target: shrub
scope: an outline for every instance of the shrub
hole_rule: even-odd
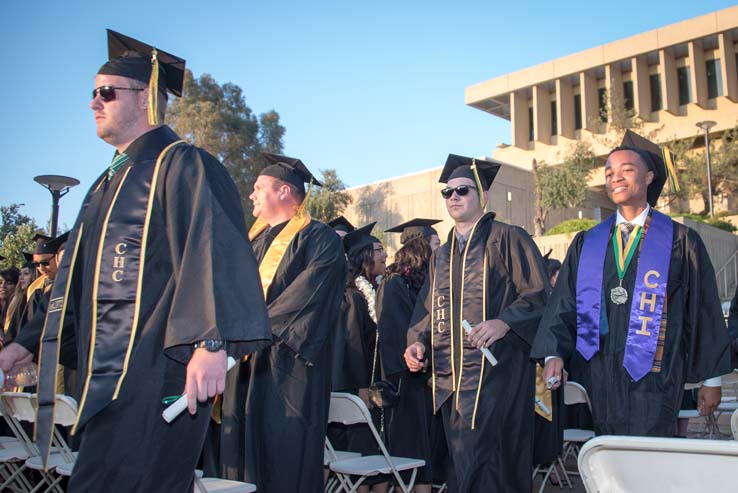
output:
[[[567,233],[574,233],[588,230],[598,224],[597,220],[589,219],[571,219],[560,223],[545,233],[545,236]]]

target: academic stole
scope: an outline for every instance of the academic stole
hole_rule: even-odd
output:
[[[86,378],[75,422],[71,431],[72,435],[93,416],[117,398],[127,372],[139,321],[140,301],[149,228],[157,181],[162,162],[168,151],[184,141],[178,140],[164,148],[155,162],[141,162],[129,167],[120,181],[105,216],[96,254],[95,271],[92,289],[92,322]],[[84,225],[81,220],[92,196],[106,181],[107,171],[95,184],[85,199],[76,224],[69,236],[68,245],[72,245],[71,254],[64,255],[55,280],[42,334],[39,358],[38,415],[36,429],[36,439],[46,466],[52,440],[54,405],[57,382],[56,365],[59,359],[60,340]],[[98,336],[103,342],[98,345]]]
[[[659,342],[663,337],[661,324],[665,306],[673,235],[673,226],[671,218],[653,209],[647,235],[643,236],[631,306],[628,333],[622,365],[634,380],[638,381],[653,368]],[[577,349],[588,362],[599,349],[599,324],[602,295],[605,254],[615,219],[614,214],[590,230],[585,237],[580,257],[577,278],[576,302],[577,306]]]
[[[471,428],[475,429],[476,416],[486,362],[484,355],[480,351],[476,351],[478,355],[470,361],[464,362],[466,335],[462,327],[457,326],[458,321],[466,319],[471,325],[476,325],[487,319],[486,295],[487,291],[487,258],[485,241],[487,235],[476,234],[480,223],[488,215],[484,215],[474,224],[462,253],[460,287],[459,314],[454,314],[454,276],[459,275],[453,268],[453,256],[457,249],[455,229],[450,233],[451,240],[441,249],[437,258],[433,281],[431,320],[432,395],[434,414],[437,410],[437,371],[446,372],[447,368],[437,354],[450,348],[451,391],[455,393],[454,407],[465,420],[471,422]],[[463,380],[465,363],[474,375],[478,366],[478,376],[475,386],[473,378]],[[455,345],[459,345],[460,357],[458,373],[455,367]],[[464,406],[465,397],[473,395],[473,407]],[[454,340],[457,335],[458,341]]]

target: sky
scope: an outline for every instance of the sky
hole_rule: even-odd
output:
[[[24,204],[20,211],[45,226],[50,216],[51,195],[32,179],[45,173],[73,176],[82,182],[61,200],[60,229],[72,225],[86,190],[111,161],[113,149],[98,138],[89,104],[95,74],[107,57],[105,28],[116,30],[186,59],[195,76],[208,73],[220,83],[231,82],[243,88],[246,102],[256,114],[275,109],[286,129],[284,153],[302,159],[313,172],[334,167],[347,185],[355,186],[442,165],[448,153],[474,156],[489,155],[498,143],[510,141],[510,122],[464,105],[464,89],[470,85],[619,39],[732,6],[730,1],[677,2],[661,0],[623,0],[613,3],[576,0],[499,2],[486,1],[278,1],[152,1],[97,2],[40,0],[32,2],[4,2],[0,10],[0,60],[4,61],[0,84],[0,185],[0,205]]]

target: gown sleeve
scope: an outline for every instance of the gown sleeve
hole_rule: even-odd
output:
[[[413,310],[409,290],[401,276],[395,275],[383,282],[379,289],[377,299],[377,310],[379,337],[379,351],[381,356],[383,375],[388,376],[403,372],[406,368],[403,355],[407,344],[407,337],[409,321]]]
[[[426,278],[417,298],[410,322],[410,327],[407,333],[407,346],[411,345],[415,342],[421,342],[425,347],[427,356],[430,349],[431,311],[432,298],[431,287],[431,280],[435,274],[435,254],[431,259],[429,270],[429,274]]]

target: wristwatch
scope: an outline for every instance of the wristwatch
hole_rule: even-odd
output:
[[[210,352],[217,352],[222,349],[225,349],[225,341],[221,340],[213,339],[206,339],[194,343],[194,349],[198,349],[203,348]]]

